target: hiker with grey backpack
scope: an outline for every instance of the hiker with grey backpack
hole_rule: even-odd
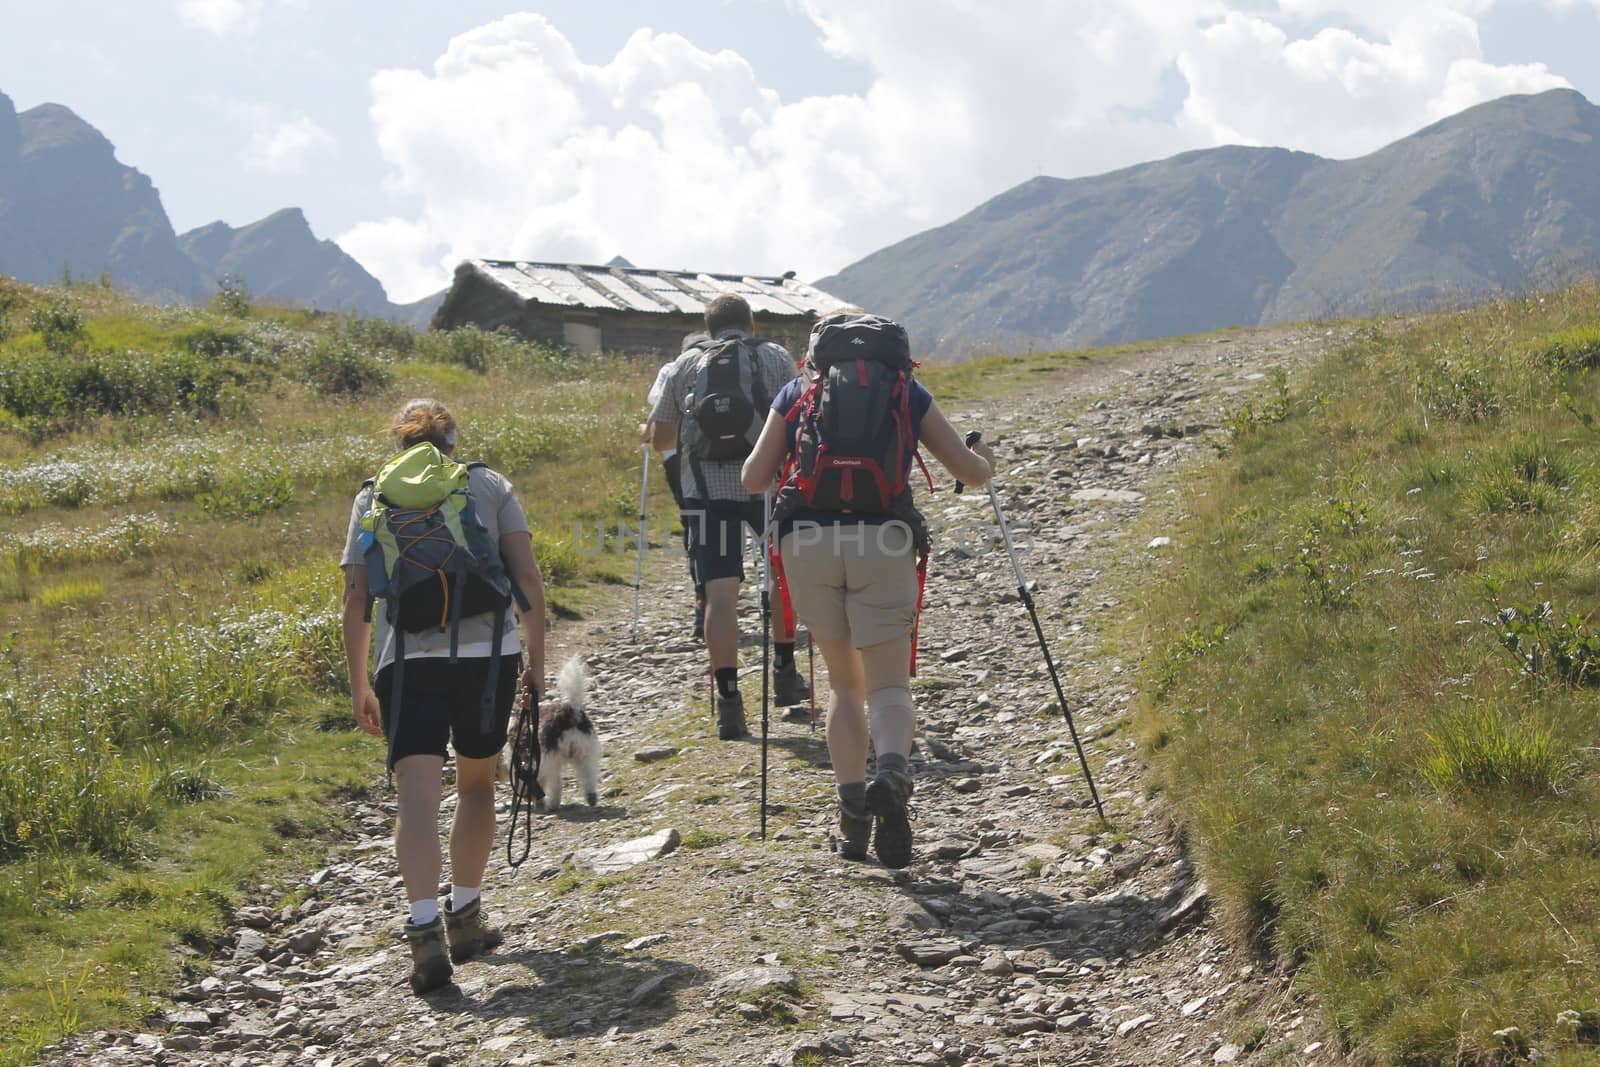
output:
[[[718,739],[736,740],[749,735],[737,679],[739,642],[738,597],[744,577],[744,527],[761,537],[765,521],[762,496],[748,492],[740,484],[741,466],[756,440],[773,397],[797,374],[794,362],[783,347],[756,337],[750,303],[736,294],[721,294],[706,305],[705,324],[710,341],[683,352],[672,365],[661,396],[651,414],[657,450],[677,447],[681,460],[682,487],[695,575],[705,588],[705,640],[710,660]],[[794,629],[780,621],[774,630],[772,690],[780,706],[807,702],[811,691],[795,665]]]
[[[404,930],[412,958],[410,985],[420,995],[448,983],[453,965],[499,945],[503,936],[485,920],[480,889],[495,835],[496,770],[514,702],[536,707],[544,668],[544,592],[523,510],[508,480],[485,465],[455,461],[457,420],[438,400],[418,399],[404,405],[390,429],[399,452],[356,494],[341,565],[345,573],[342,620],[354,715],[361,730],[387,739],[387,765],[399,794],[394,849],[410,907]],[[457,804],[450,835],[450,890],[440,902],[439,822],[444,766],[454,749]],[[368,680],[369,654],[376,629],[376,678]]]
[[[847,859],[864,860],[871,846],[884,866],[900,870],[910,864],[912,844],[908,805],[914,786],[908,758],[916,729],[910,686],[930,534],[912,496],[912,469],[920,443],[958,480],[981,487],[992,475],[993,453],[979,440],[969,448],[913,373],[908,338],[901,325],[877,316],[846,311],[820,320],[810,334],[806,378],[795,379],[776,395],[759,439],[742,469],[742,486],[753,493],[777,487],[769,537],[785,615],[791,610],[805,623],[824,657],[831,690],[825,733],[839,801],[837,848]],[[867,780],[868,743],[876,754],[875,774]]]
[[[686,509],[681,472],[682,457],[678,454],[676,430],[662,436],[670,439],[670,444],[660,450],[662,466],[669,489],[679,513],[682,530],[682,544],[687,560],[695,598],[692,635],[697,641],[704,637],[705,589],[695,572],[690,540],[692,520]],[[674,366],[674,360],[670,359],[660,367],[647,396],[647,403],[652,413],[661,399]],[[695,332],[684,336],[679,355],[697,350],[712,340],[705,332]],[[655,446],[657,424],[651,419],[639,425],[640,439],[647,446]],[[641,527],[646,525],[641,517]]]

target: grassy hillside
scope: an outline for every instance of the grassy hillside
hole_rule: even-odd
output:
[[[1593,284],[1426,320],[1374,324],[1279,402],[1245,408],[1231,421],[1228,455],[1186,495],[1180,555],[1146,595],[1141,622],[1150,647],[1141,725],[1155,777],[1235,929],[1321,1000],[1329,1027],[1359,1057],[1390,1064],[1519,1063],[1534,1049],[1549,1063],[1593,1063],[1600,1037],[1600,708],[1600,568],[1600,288]]]
[[[631,559],[585,556],[573,546],[573,523],[612,525],[635,511],[639,449],[632,430],[655,366],[612,360],[577,360],[500,334],[421,335],[385,322],[251,308],[240,293],[226,293],[211,310],[143,307],[101,287],[41,290],[0,280],[0,601],[7,619],[0,652],[0,1065],[21,1062],[60,1031],[136,1018],[182,966],[172,944],[214,945],[240,892],[304,861],[296,840],[336,829],[331,796],[362,792],[381,763],[381,744],[352,731],[339,637],[337,564],[354,492],[389,452],[383,428],[403,400],[419,394],[442,398],[462,419],[460,454],[489,462],[513,479],[530,517],[554,612],[574,611],[631,570]]]

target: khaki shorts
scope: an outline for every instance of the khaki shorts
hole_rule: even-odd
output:
[[[828,639],[850,639],[854,647],[865,648],[891,640],[909,637],[915,623],[917,595],[916,555],[909,526],[896,521],[877,525],[822,525],[800,522],[780,542],[781,560],[795,613],[815,635]]]

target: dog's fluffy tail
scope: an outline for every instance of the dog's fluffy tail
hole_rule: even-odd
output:
[[[586,697],[589,680],[588,672],[580,656],[574,654],[565,662],[556,679],[556,688],[562,701],[580,712],[586,711]]]

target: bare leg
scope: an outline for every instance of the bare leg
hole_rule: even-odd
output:
[[[848,638],[828,639],[817,637],[814,642],[822,653],[828,671],[830,694],[826,733],[828,748],[836,782],[842,784],[864,781],[868,746],[868,729],[865,711],[865,685],[861,657]]]
[[[738,612],[739,579],[735,577],[715,579],[706,583],[706,606],[705,639],[710,655],[713,670],[737,666],[739,637]]]
[[[439,890],[441,861],[438,833],[438,820],[442,786],[443,757],[422,754],[403,757],[394,765],[398,798],[398,813],[395,834],[395,854],[409,902],[436,899]]]
[[[457,758],[457,804],[450,842],[452,883],[473,888],[480,887],[495,837],[494,797],[497,756],[478,759]]]

